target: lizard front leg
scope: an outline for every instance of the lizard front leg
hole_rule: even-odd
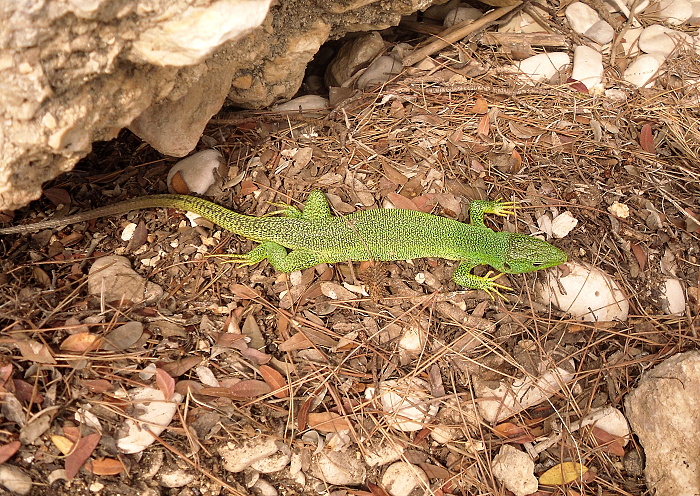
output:
[[[478,276],[471,273],[474,267],[482,263],[464,260],[458,265],[453,274],[453,280],[458,284],[473,289],[480,289],[486,291],[494,299],[494,294],[504,298],[499,289],[508,291],[512,291],[512,288],[496,283],[495,280],[502,276],[502,273],[492,276],[493,272],[489,271],[484,277]]]
[[[515,210],[518,206],[513,202],[492,201],[480,200],[471,200],[469,207],[470,224],[479,227],[486,227],[484,223],[484,214],[493,214],[501,216],[506,216],[514,214]]]

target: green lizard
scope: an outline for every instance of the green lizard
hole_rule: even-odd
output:
[[[566,253],[545,241],[518,233],[496,232],[484,225],[483,217],[488,213],[504,216],[514,213],[515,205],[511,202],[473,200],[470,205],[470,224],[417,211],[400,209],[369,209],[342,216],[332,216],[325,194],[316,189],[309,196],[302,211],[289,205],[268,216],[257,217],[240,214],[198,197],[172,194],[153,195],[129,200],[60,219],[0,229],[0,234],[24,233],[63,226],[104,216],[120,214],[133,210],[157,207],[168,207],[194,212],[228,230],[260,244],[248,253],[227,255],[233,263],[254,264],[267,259],[276,270],[286,273],[311,267],[323,263],[376,260],[389,261],[434,257],[460,261],[452,276],[458,285],[498,294],[499,289],[512,290],[494,281],[502,274],[494,276],[489,272],[482,277],[471,274],[472,269],[478,265],[488,265],[504,273],[524,273],[559,265],[567,260]]]

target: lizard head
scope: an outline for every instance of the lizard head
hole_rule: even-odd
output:
[[[558,265],[567,261],[567,254],[558,248],[540,239],[517,233],[508,233],[507,246],[503,261],[503,272],[516,274],[534,271]]]

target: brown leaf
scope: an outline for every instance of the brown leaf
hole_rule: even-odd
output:
[[[242,299],[254,299],[260,297],[260,294],[249,286],[240,284],[231,284],[230,289],[232,293]]]
[[[589,90],[587,86],[583,83],[577,80],[568,77],[567,82],[568,82],[570,87],[581,93],[588,94]]]
[[[484,98],[480,97],[478,97],[475,101],[474,105],[472,106],[471,110],[473,113],[481,115],[482,114],[486,114],[488,111],[488,103]]]
[[[299,350],[303,349],[307,349],[313,346],[313,343],[307,338],[305,334],[301,332],[297,332],[288,339],[280,344],[278,347],[279,351],[284,352]]]
[[[179,194],[184,194],[186,195],[191,193],[191,191],[183,177],[181,171],[177,171],[173,175],[171,179],[171,183],[170,185],[173,191]]]
[[[280,372],[269,366],[265,365],[261,365],[258,369],[266,384],[268,384],[273,391],[273,395],[278,398],[284,398],[289,396],[289,388],[285,379]]]
[[[39,267],[36,266],[32,268],[32,275],[34,279],[38,285],[44,288],[48,288],[51,283],[51,279],[49,275],[45,271]]]
[[[19,400],[26,402],[31,402],[39,404],[43,403],[44,399],[42,394],[39,391],[35,390],[33,385],[21,379],[13,379],[13,383],[15,395]]]
[[[175,388],[175,382],[173,377],[169,375],[166,371],[161,368],[156,368],[155,377],[157,386],[163,393],[165,401],[170,401],[174,392]]]
[[[182,375],[192,368],[200,364],[204,360],[200,357],[196,356],[188,356],[181,359],[161,365],[159,368],[166,372],[173,377],[178,377]]]
[[[352,424],[347,418],[341,417],[338,413],[332,412],[321,412],[317,413],[309,413],[307,419],[309,427],[322,432],[340,432],[352,429]]]
[[[254,182],[250,181],[242,181],[240,184],[240,190],[239,195],[244,196],[250,194],[259,189],[257,185]]]
[[[477,128],[477,135],[484,137],[488,137],[490,128],[490,119],[488,114],[482,115],[482,117]]]
[[[515,443],[520,444],[534,441],[534,436],[525,428],[509,422],[505,422],[494,427],[494,433],[500,437],[507,439],[509,443]]]
[[[373,496],[390,496],[388,492],[380,486],[377,485],[370,482],[367,482],[367,487],[372,495]]]
[[[122,472],[125,468],[120,460],[111,458],[102,458],[94,460],[88,461],[85,466],[86,469],[96,475],[116,475]]]
[[[655,154],[655,147],[651,125],[649,124],[644,124],[641,130],[640,135],[640,145],[643,150],[651,154]]]
[[[82,332],[68,336],[60,345],[60,349],[66,351],[78,353],[84,353],[96,350],[101,346],[102,338],[94,334],[87,332]]]
[[[10,458],[17,452],[21,445],[20,441],[14,441],[0,446],[0,464],[4,463]]]
[[[56,362],[51,353],[50,349],[45,344],[32,340],[27,340],[25,341],[19,341],[15,343],[24,358],[42,364],[55,364]]]
[[[646,252],[643,247],[636,243],[631,243],[631,249],[639,265],[641,271],[644,271],[646,264],[647,260],[647,256]]]
[[[264,395],[271,392],[270,386],[265,382],[257,380],[243,380],[229,387],[229,389],[237,398],[250,398]]]
[[[387,198],[396,208],[409,210],[413,210],[417,211],[418,209],[414,202],[408,198],[404,196],[397,193],[392,192],[387,194]]]
[[[105,379],[82,379],[81,384],[85,387],[92,393],[100,394],[101,393],[112,390],[114,386],[111,382]]]
[[[12,363],[8,363],[0,367],[0,386],[6,385],[9,380],[12,376],[13,372],[13,368]]]
[[[303,402],[299,410],[297,417],[297,426],[300,431],[305,430],[307,426],[309,410],[315,398],[315,395],[311,395]]]
[[[599,446],[603,448],[610,453],[621,457],[625,455],[623,443],[623,439],[618,436],[613,435],[604,430],[597,427],[593,426],[591,432]]]
[[[43,191],[43,195],[53,203],[57,206],[62,205],[71,205],[71,197],[67,190],[60,188],[48,188]]]
[[[90,456],[98,444],[101,438],[100,434],[93,433],[81,438],[73,450],[65,459],[65,470],[67,479],[70,480],[74,478],[78,473],[81,467]]]
[[[508,124],[511,131],[515,136],[521,139],[529,139],[542,134],[547,131],[545,129],[533,127],[528,125],[513,121],[509,120]]]

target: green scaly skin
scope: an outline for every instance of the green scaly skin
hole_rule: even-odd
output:
[[[302,211],[287,204],[273,216],[257,217],[240,214],[203,199],[184,195],[154,195],[129,200],[65,218],[0,229],[0,234],[24,233],[63,226],[104,216],[120,214],[133,210],[157,207],[175,208],[196,213],[227,230],[259,243],[257,247],[245,254],[228,255],[229,261],[244,264],[254,264],[267,259],[276,270],[287,273],[325,263],[374,260],[389,261],[434,257],[460,261],[453,275],[454,282],[468,288],[485,290],[493,296],[500,289],[512,289],[494,282],[500,275],[492,276],[490,271],[484,278],[470,273],[478,265],[488,265],[503,273],[513,274],[530,272],[558,265],[567,261],[567,253],[542,240],[517,233],[496,232],[484,225],[483,216],[488,213],[504,216],[514,213],[515,204],[508,202],[474,200],[470,205],[470,224],[417,211],[398,209],[374,209],[361,211],[345,216],[333,216],[324,194],[316,189],[309,196]]]

